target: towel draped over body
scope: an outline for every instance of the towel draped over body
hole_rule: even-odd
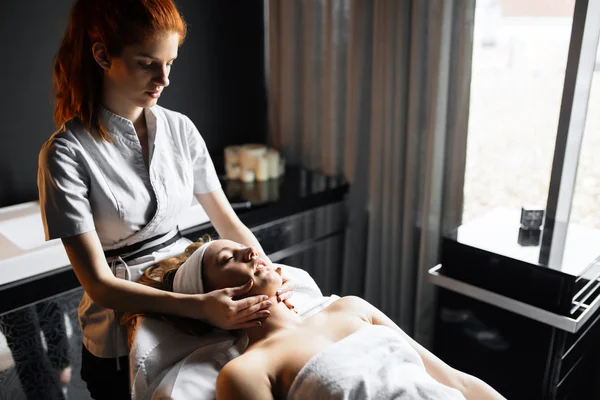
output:
[[[303,367],[295,379],[288,394],[288,400],[314,399],[343,400],[380,400],[384,399],[411,400],[464,400],[464,396],[457,390],[443,385],[432,378],[427,372],[419,355],[402,336],[389,327],[375,325],[366,327],[329,346],[310,359],[308,363]]]

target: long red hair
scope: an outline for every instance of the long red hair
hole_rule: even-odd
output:
[[[59,131],[65,131],[65,123],[73,119],[77,118],[91,134],[101,139],[110,141],[110,136],[100,121],[99,116],[103,75],[102,70],[93,58],[92,49],[93,43],[100,41],[104,43],[110,56],[119,56],[125,46],[144,42],[166,32],[177,32],[182,44],[187,32],[187,25],[172,0],[78,0],[72,9],[67,29],[59,50],[54,58],[53,82],[56,101],[54,120]]]

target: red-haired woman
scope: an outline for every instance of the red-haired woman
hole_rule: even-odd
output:
[[[126,333],[119,325],[117,312],[156,312],[203,320],[224,329],[238,329],[256,325],[269,314],[270,303],[261,295],[237,301],[233,299],[251,290],[251,282],[243,286],[215,291],[201,295],[182,295],[158,290],[135,283],[146,267],[159,259],[181,253],[190,242],[178,234],[177,223],[195,195],[220,236],[260,249],[260,245],[250,230],[241,223],[224,195],[204,141],[188,117],[156,105],[161,93],[169,84],[169,74],[186,34],[186,23],[171,0],[78,0],[72,10],[66,34],[55,57],[54,78],[56,105],[54,116],[58,129],[44,145],[40,153],[38,179],[41,208],[47,240],[61,238],[74,271],[85,291],[78,312],[83,335],[82,376],[94,398],[129,398],[129,389]],[[292,293],[288,285],[278,300],[285,301]]]

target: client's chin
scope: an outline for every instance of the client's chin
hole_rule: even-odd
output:
[[[248,296],[259,295],[266,295],[270,297],[275,296],[276,292],[281,288],[282,284],[281,272],[280,268],[275,269],[271,268],[266,268],[261,270],[254,272],[252,279],[253,279],[254,283],[252,288],[248,294]]]

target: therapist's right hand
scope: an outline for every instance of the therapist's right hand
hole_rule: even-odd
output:
[[[221,289],[210,292],[203,295],[204,319],[212,325],[225,330],[241,329],[255,327],[262,325],[261,321],[269,317],[271,313],[267,310],[272,304],[267,295],[258,295],[238,300],[236,299],[250,291],[253,285],[252,279],[247,284],[237,287]]]

